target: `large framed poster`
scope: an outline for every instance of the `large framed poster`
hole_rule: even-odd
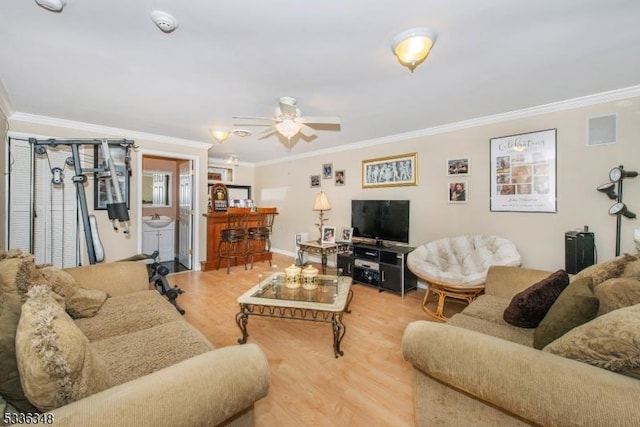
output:
[[[490,139],[490,211],[543,212],[555,213],[557,209],[556,172],[556,145],[557,129],[550,129],[541,131],[494,138]]]

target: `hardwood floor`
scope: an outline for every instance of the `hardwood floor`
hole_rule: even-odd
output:
[[[250,317],[248,322],[249,342],[258,343],[266,353],[271,370],[271,386],[268,396],[256,404],[256,426],[408,426],[413,425],[413,382],[411,366],[402,359],[400,344],[405,326],[411,321],[428,319],[420,306],[425,290],[411,291],[402,299],[399,295],[387,292],[380,293],[373,287],[355,284],[351,312],[344,317],[346,334],[342,342],[344,356],[336,359],[333,353],[331,324],[304,321]],[[274,253],[273,264],[279,266],[270,268],[268,262],[256,263],[253,270],[245,271],[243,267],[234,267],[228,276],[225,268],[209,272],[183,272],[169,275],[171,285],[177,285],[185,291],[177,300],[186,311],[185,318],[205,335],[217,348],[236,344],[241,334],[234,318],[239,309],[236,298],[258,282],[258,274],[268,275],[271,271],[282,270],[292,262],[291,258]]]

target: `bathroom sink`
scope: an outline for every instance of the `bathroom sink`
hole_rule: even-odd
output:
[[[148,226],[152,228],[162,228],[167,226],[175,220],[167,216],[151,217],[153,216],[143,216],[142,219],[144,223]]]

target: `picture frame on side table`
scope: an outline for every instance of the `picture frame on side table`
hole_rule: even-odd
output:
[[[557,189],[556,185],[557,165],[557,128],[495,138],[490,139],[490,211],[527,212],[536,212],[557,213]]]
[[[352,243],[353,229],[352,227],[348,227],[344,226],[346,227],[342,227],[340,233],[338,237],[338,241],[341,243]]]
[[[446,167],[447,167],[447,176],[466,176],[470,175],[470,157],[455,157],[457,158],[448,159]]]
[[[418,183],[418,172],[417,153],[410,153],[400,155],[369,159],[362,161],[362,188],[372,188],[402,186],[416,186]]]
[[[321,243],[324,244],[334,244],[336,240],[336,227],[330,226],[323,226],[322,229],[322,236]]]
[[[448,203],[467,203],[469,194],[468,189],[468,183],[465,179],[464,181],[452,181],[448,183]]]

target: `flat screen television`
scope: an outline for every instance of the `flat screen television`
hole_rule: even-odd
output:
[[[394,242],[409,243],[409,214],[410,200],[352,200],[351,219],[351,225],[353,228],[353,237],[359,238],[376,239]]]

